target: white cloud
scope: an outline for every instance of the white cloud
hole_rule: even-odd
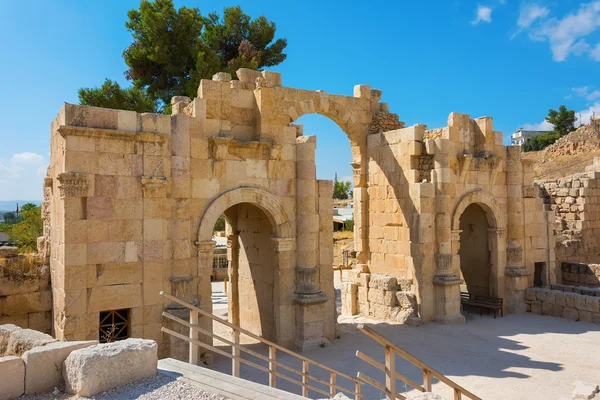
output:
[[[481,23],[481,22],[490,23],[492,22],[492,18],[491,16],[492,12],[492,8],[490,7],[482,6],[478,6],[476,12],[476,18],[471,23],[475,25]]]
[[[517,24],[520,30],[527,28],[533,24],[537,19],[541,19],[545,18],[549,14],[549,10],[545,7],[537,5],[538,4],[525,4],[521,6],[519,17],[517,21]]]
[[[600,115],[600,102],[597,102],[592,105],[586,109],[578,112],[576,112],[576,116],[577,120],[575,125],[578,126],[582,124],[589,124],[590,120],[593,115]]]
[[[600,99],[600,90],[593,90],[588,86],[584,86],[582,87],[572,88],[572,92],[573,92],[578,96],[582,97],[591,102]]]
[[[14,165],[26,165],[46,163],[44,157],[36,153],[29,152],[20,153],[14,154],[11,158],[10,162]]]
[[[550,123],[544,120],[545,121],[543,121],[539,123],[529,124],[525,124],[523,125],[523,129],[529,131],[552,131],[555,127]]]
[[[5,180],[0,180],[0,184],[6,184],[9,182]]]
[[[537,19],[543,20],[539,25],[531,28],[530,37],[535,40],[548,41],[550,45],[554,60],[561,62],[566,60],[570,54],[579,55],[588,54],[596,60],[600,60],[600,52],[599,45],[593,47],[588,44],[585,38],[600,28],[600,0],[597,0],[590,3],[581,4],[578,10],[567,15],[561,19],[557,18],[543,19],[546,17],[541,15],[530,21],[530,26]],[[522,23],[529,22],[528,18],[523,17]]]

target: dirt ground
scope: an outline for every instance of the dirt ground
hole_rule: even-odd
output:
[[[597,352],[600,341],[600,326],[593,324],[531,314],[508,315],[494,320],[492,316],[482,316],[466,313],[466,324],[446,325],[430,322],[418,327],[379,322],[360,317],[356,318],[339,317],[341,338],[333,341],[328,347],[313,349],[303,354],[319,362],[355,377],[358,370],[381,382],[385,381],[382,373],[355,357],[355,351],[359,350],[381,362],[384,361],[383,349],[377,344],[356,329],[358,323],[366,323],[395,343],[482,398],[488,400],[552,399],[569,398],[574,381],[581,380],[600,383]],[[222,282],[215,282],[213,297],[216,313],[226,317],[226,298],[222,291]],[[421,371],[397,357],[398,372],[418,382],[422,380]],[[266,373],[242,365],[242,378],[268,383]],[[231,361],[216,355],[214,368],[225,373],[230,373]],[[433,391],[449,399],[454,398],[446,386],[434,380]],[[381,391],[364,384],[365,399],[381,399]],[[278,354],[277,360],[300,370],[301,363],[283,354]],[[295,385],[279,379],[277,383],[278,387],[296,393],[300,392]],[[248,344],[251,349],[266,355],[268,351],[261,344]],[[315,376],[328,382],[328,374],[323,371],[316,370]],[[261,364],[265,363],[245,354],[248,359]],[[398,391],[405,394],[405,388],[398,382]],[[340,286],[339,275],[335,273],[336,288]],[[344,380],[340,378],[337,382],[345,385]],[[231,351],[229,347],[222,346],[223,350]]]

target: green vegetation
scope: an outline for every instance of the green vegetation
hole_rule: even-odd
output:
[[[574,110],[568,110],[565,105],[561,105],[558,111],[551,109],[549,110],[548,115],[545,119],[548,122],[554,125],[554,131],[528,139],[522,146],[522,152],[539,151],[552,144],[561,137],[566,135],[575,130],[575,126],[574,126],[576,119]]]
[[[182,7],[176,10],[172,0],[142,0],[139,8],[128,11],[128,20],[125,25],[132,35],[133,43],[122,53],[128,69],[125,73],[126,78],[133,82],[133,88],[123,89],[116,83],[107,79],[101,88],[80,88],[79,95],[81,104],[138,111],[168,110],[172,96],[185,95],[194,99],[201,79],[211,79],[216,72],[230,72],[233,76],[238,68],[260,69],[277,65],[285,60],[286,39],[274,39],[276,30],[275,23],[261,16],[253,20],[238,7],[225,7],[222,18],[215,12],[202,17],[198,8]]]
[[[336,172],[333,184],[333,199],[340,200],[345,200],[350,197],[351,187],[351,182],[347,181],[339,181]]]
[[[545,134],[544,134],[528,139],[522,146],[522,151],[525,152],[533,151],[537,151],[541,150],[550,145],[560,138],[560,134],[556,132],[550,132]]]
[[[214,232],[221,231],[225,231],[225,218],[222,214],[217,220],[214,226],[213,231]]]
[[[345,221],[344,228],[344,230],[349,231],[353,231],[354,227],[354,219],[350,219],[350,220]]]
[[[139,112],[137,113],[152,112],[158,112],[158,106],[156,100],[152,98],[144,91],[138,88],[133,87],[122,89],[118,83],[107,78],[100,88],[81,88],[78,92],[80,104],[115,109],[124,109]]]
[[[37,248],[37,238],[43,235],[43,220],[41,216],[41,207],[31,203],[27,203],[22,206],[19,216],[9,222],[5,220],[5,224],[0,224],[0,231],[5,232],[8,236],[10,241],[15,243],[22,252],[35,252]],[[13,213],[5,213],[8,214],[15,214]]]

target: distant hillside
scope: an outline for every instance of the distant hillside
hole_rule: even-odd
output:
[[[4,212],[15,211],[16,209],[18,203],[20,208],[23,204],[29,203],[32,203],[37,205],[41,205],[42,201],[40,200],[11,200],[9,201],[0,201],[0,212]]]

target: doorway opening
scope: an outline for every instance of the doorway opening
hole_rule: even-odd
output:
[[[461,291],[476,295],[491,296],[490,285],[491,274],[490,253],[488,231],[489,227],[488,220],[486,213],[482,207],[475,203],[468,206],[464,211],[460,218],[460,248],[459,250],[461,279],[465,280],[461,287]]]

